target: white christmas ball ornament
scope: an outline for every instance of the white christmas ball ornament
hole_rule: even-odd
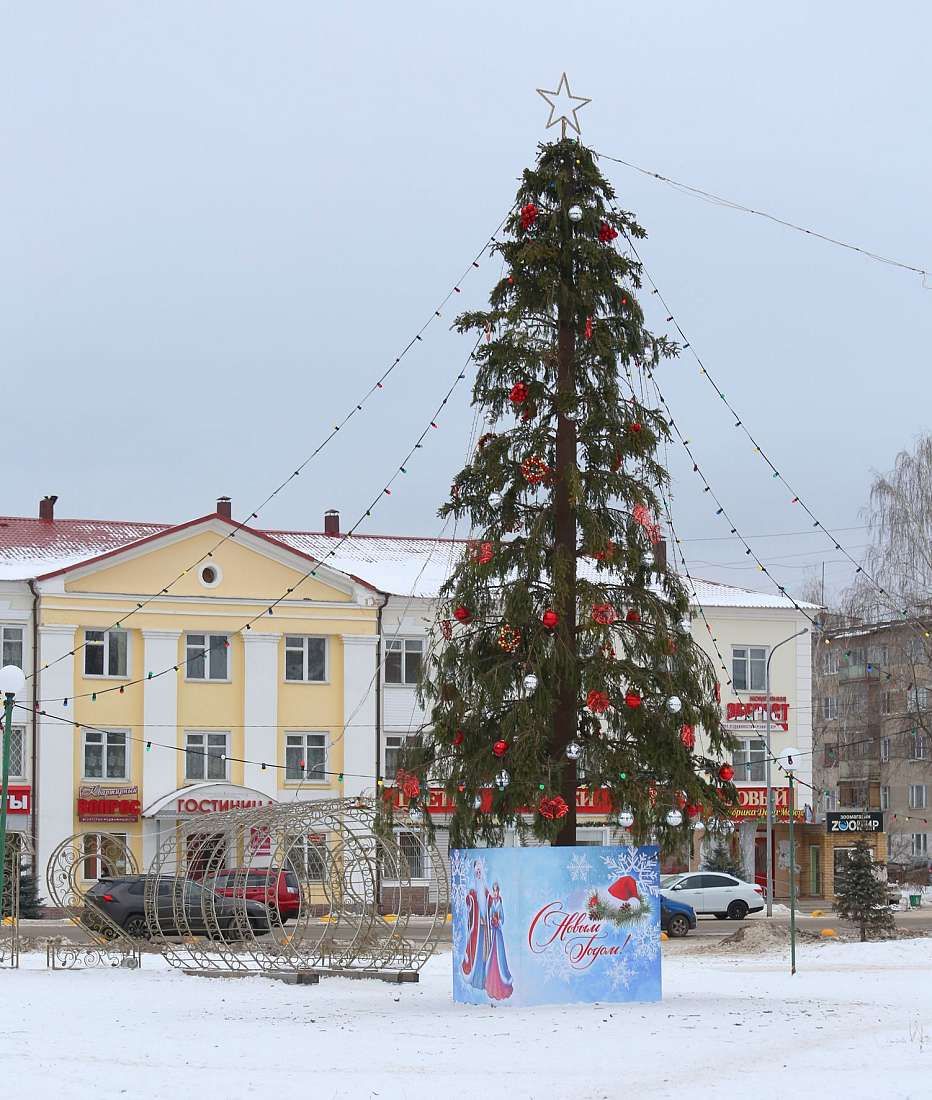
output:
[[[507,770],[503,770],[495,776],[495,785],[500,790],[506,789],[510,782],[510,775]]]
[[[685,616],[677,625],[678,630],[683,634],[689,634],[691,631],[691,619],[689,616]]]
[[[668,711],[672,714],[678,714],[682,709],[682,701],[679,697],[674,695],[668,698],[666,704]]]
[[[655,557],[652,551],[648,550],[643,553],[641,557],[641,561],[642,565],[645,569],[649,569],[653,567],[655,563]]]
[[[692,825],[692,829],[697,832],[704,832],[706,828],[704,824],[701,820],[696,820]]]
[[[482,806],[482,796],[478,794],[474,797],[472,805],[474,810],[479,810]]]
[[[634,814],[629,810],[622,810],[619,814],[618,820],[621,827],[627,829],[632,827],[634,823]]]
[[[581,221],[583,217],[583,213],[582,208],[578,205],[575,204],[569,208],[568,215],[572,222],[577,223]]]
[[[581,754],[581,747],[578,742],[573,741],[568,744],[565,751],[568,759],[573,760],[578,760]]]
[[[667,824],[673,827],[676,827],[682,824],[683,818],[682,813],[676,809],[672,809],[667,813],[666,818]]]
[[[409,811],[409,821],[414,824],[421,824],[424,820],[424,812],[420,807],[412,806]]]
[[[523,678],[523,685],[526,692],[534,692],[538,686],[538,679],[536,675],[532,673],[530,673]]]
[[[493,492],[489,494],[489,503],[493,508],[497,508],[503,503],[503,495],[499,492]]]

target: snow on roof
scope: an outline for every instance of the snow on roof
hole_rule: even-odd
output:
[[[334,535],[318,532],[256,529],[257,533],[281,543],[336,570],[352,576],[387,594],[430,598],[436,596],[467,543],[462,539],[383,535]],[[51,573],[176,528],[177,525],[121,521],[0,517],[0,580],[22,580]],[[793,602],[785,596],[753,591],[717,582],[696,579],[696,602],[703,606],[793,609]],[[800,602],[802,607],[815,610],[817,605]]]

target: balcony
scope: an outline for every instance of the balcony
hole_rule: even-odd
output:
[[[881,775],[881,763],[878,750],[871,754],[854,756],[843,754],[839,762],[838,782],[879,782]]]
[[[880,673],[878,667],[869,663],[856,663],[852,664],[843,664],[838,671],[838,683],[846,683],[864,681],[879,680]]]

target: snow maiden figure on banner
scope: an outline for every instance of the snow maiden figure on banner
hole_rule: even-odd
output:
[[[490,892],[485,884],[481,860],[477,859],[473,864],[474,887],[467,893],[465,900],[468,926],[466,947],[461,969],[470,988],[484,992],[494,1000],[508,999],[513,991],[513,983],[507,960],[503,930],[505,918],[499,883],[495,882]]]

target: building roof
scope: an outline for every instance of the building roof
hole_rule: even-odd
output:
[[[269,530],[248,527],[261,537],[271,539],[380,591],[399,596],[434,597],[438,592],[465,545],[466,540],[398,535],[338,535],[309,531]],[[0,580],[22,580],[48,575],[143,541],[183,525],[107,520],[58,519],[48,520],[25,517],[0,517]],[[764,593],[712,581],[695,579],[697,603],[703,606],[793,610],[793,601],[779,594]],[[802,603],[802,607],[815,609],[815,605]]]

